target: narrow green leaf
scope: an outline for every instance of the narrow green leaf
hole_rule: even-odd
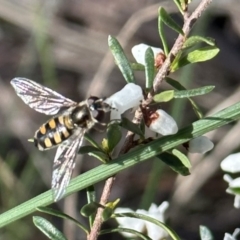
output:
[[[177,81],[173,79],[167,77],[165,80],[166,80],[166,82],[175,88],[179,90],[185,90],[187,89],[183,86]],[[203,114],[202,112],[196,103],[190,98],[188,98],[192,106],[195,113],[200,119],[203,118]]]
[[[50,222],[43,218],[38,216],[33,216],[33,221],[35,226],[41,230],[49,239],[56,240],[67,240],[67,239],[63,234],[63,233],[58,230],[55,226],[50,223]]]
[[[109,207],[107,207],[103,210],[102,217],[103,221],[106,221],[110,219],[114,211],[115,210]]]
[[[189,169],[183,164],[179,158],[169,153],[165,152],[161,154],[156,157],[158,158],[166,164],[176,172],[184,176],[186,176],[190,174]]]
[[[174,0],[174,2],[178,8],[181,14],[182,14],[183,16],[184,12],[181,5],[181,1],[179,0]]]
[[[171,78],[167,77],[166,77],[165,81],[170,85],[176,89],[179,90],[186,90],[186,88],[181,84],[177,81]]]
[[[108,149],[110,153],[111,153],[116,146],[119,142],[120,141],[122,136],[121,129],[118,123],[111,123],[108,125],[107,132],[107,137]]]
[[[175,65],[171,65],[171,72],[173,72],[182,67],[187,65],[187,64],[199,62],[203,62],[211,59],[215,57],[219,52],[220,51],[219,48],[218,48],[214,46],[208,46],[206,47],[200,48],[191,52],[184,56],[180,58],[178,62],[177,61]]]
[[[210,230],[205,226],[200,226],[200,228],[199,228],[201,240],[214,240],[214,239]]]
[[[184,35],[184,33],[182,29],[171,17],[165,10],[165,9],[161,7],[159,10],[159,14],[162,21],[169,27],[173,30],[182,35]]]
[[[215,87],[216,86],[205,86],[203,87],[188,90],[174,91],[174,98],[186,98],[193,97],[206,94],[212,91]]]
[[[174,90],[167,90],[169,91],[164,91],[158,94],[154,95],[153,100],[156,102],[168,102],[174,98],[174,94],[175,94]]]
[[[88,141],[90,144],[96,148],[101,149],[100,145],[88,134],[90,133],[85,133],[84,135],[84,139]]]
[[[128,119],[123,117],[122,116],[122,120],[120,124],[122,127],[140,136],[143,138],[144,138],[144,135],[142,131],[138,125],[136,124],[135,124]]]
[[[120,217],[129,217],[139,219],[150,222],[158,226],[166,231],[170,236],[173,240],[180,240],[180,239],[176,232],[164,223],[159,221],[154,218],[147,216],[146,215],[133,212],[129,213],[116,213],[112,216],[113,218]]]
[[[140,238],[140,239],[147,240],[152,240],[152,239],[144,234],[141,233],[133,229],[123,228],[118,227],[118,228],[105,229],[100,231],[100,235],[104,235],[105,234],[118,232],[121,233],[130,233]]]
[[[104,153],[98,152],[89,152],[88,155],[91,156],[92,156],[99,160],[103,163],[107,163],[109,161],[109,157]]]
[[[94,186],[93,185],[88,187],[87,188],[87,200],[88,204],[92,203],[96,201],[96,194]],[[92,228],[95,217],[94,215],[90,215],[89,217],[89,221],[90,229]]]
[[[158,11],[158,30],[161,41],[163,46],[165,56],[166,54],[166,57],[169,53],[169,51],[167,41],[164,30],[163,28],[164,28],[163,20],[161,18],[160,14],[161,8],[159,8]]]
[[[92,146],[82,146],[79,151],[80,154],[88,154],[92,152],[102,152],[102,153],[104,152],[100,149]]]
[[[97,202],[92,202],[90,203],[89,203],[85,205],[81,208],[80,212],[82,216],[89,217],[93,215],[95,215],[95,213],[96,213],[99,206],[99,205],[95,203]]]
[[[109,36],[108,39],[108,44],[113,55],[116,63],[124,77],[127,82],[128,83],[135,82],[134,77],[134,75],[130,64],[120,44],[117,39],[111,36]]]
[[[215,40],[213,38],[207,37],[207,38],[200,36],[192,36],[188,38],[187,39],[184,43],[183,45],[183,49],[189,48],[197,44],[202,42],[207,44],[211,46],[215,46]]]
[[[131,66],[132,70],[139,71],[145,71],[145,66],[141,64],[137,63],[131,63]]]
[[[153,85],[153,82],[155,74],[154,59],[154,54],[151,47],[148,47],[148,48],[145,53],[145,69],[146,85],[146,89],[151,89]]]
[[[68,215],[60,211],[53,209],[49,207],[38,207],[37,209],[38,211],[46,213],[51,215],[56,216],[60,218],[72,221],[74,223],[85,232],[88,233],[88,230],[79,222],[75,219]]]
[[[65,196],[69,195],[106,179],[118,173],[119,172],[141,163],[155,156],[172,149],[188,141],[193,138],[204,135],[204,134],[234,121],[240,119],[240,102],[235,104],[207,117],[192,123],[188,126],[180,130],[175,135],[162,137],[132,150],[118,157],[107,164],[103,164],[82,174],[71,180],[69,186],[67,187]],[[55,201],[52,196],[52,189],[45,192],[13,208],[1,214],[0,215],[0,228],[5,226],[34,212],[37,207],[44,206],[51,204]]]
[[[204,116],[201,110],[195,102],[190,98],[189,99],[189,100],[196,115],[199,119],[203,118]]]
[[[191,163],[187,156],[178,150],[176,149],[174,149],[171,151],[173,155],[177,157],[183,164],[185,167],[190,168],[191,168]]]

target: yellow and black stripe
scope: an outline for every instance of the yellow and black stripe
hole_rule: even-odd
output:
[[[54,147],[58,145],[71,136],[73,132],[73,128],[74,128],[70,121],[69,116],[59,116],[51,119],[40,127],[36,132],[34,138],[34,142],[36,147],[40,150],[46,150]]]

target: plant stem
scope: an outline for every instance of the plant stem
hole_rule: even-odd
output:
[[[162,82],[169,73],[169,69],[174,59],[177,54],[181,49],[186,38],[193,26],[195,22],[202,14],[206,9],[208,5],[213,1],[211,0],[202,0],[198,6],[193,13],[188,17],[188,12],[184,13],[184,23],[183,28],[184,36],[180,35],[178,37],[166,59],[164,63],[158,72],[154,80],[153,91],[148,94],[147,99],[143,100],[142,106],[143,108],[150,104],[152,101],[154,93],[158,91]],[[98,208],[98,210],[90,233],[87,240],[97,240],[101,227],[103,221],[102,216],[103,208]],[[100,204],[104,206],[108,201],[115,177],[111,177],[106,180],[102,195],[100,200]],[[134,133],[128,132],[126,136],[125,141],[121,150],[120,154],[126,153],[132,146],[134,135]],[[143,116],[140,107],[135,113],[134,117],[133,122],[139,124]]]

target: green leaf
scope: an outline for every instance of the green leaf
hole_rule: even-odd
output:
[[[153,100],[156,102],[168,102],[174,98],[174,94],[175,94],[174,90],[167,90],[169,91],[164,91],[158,94],[154,95]]]
[[[106,221],[110,219],[114,211],[112,208],[108,207],[107,207],[103,210],[102,217],[103,221]]]
[[[171,72],[173,72],[182,67],[187,65],[187,64],[199,62],[204,62],[213,58],[218,54],[220,50],[217,47],[213,46],[208,46],[206,47],[200,48],[191,52],[186,55],[181,57],[178,62],[171,66]]]
[[[240,187],[232,187],[230,188],[234,193],[235,194],[240,194]]]
[[[201,110],[195,102],[190,98],[189,99],[189,100],[195,113],[199,119],[203,118],[204,115],[203,114]]]
[[[33,221],[35,226],[41,230],[49,239],[56,240],[67,240],[67,239],[63,234],[63,233],[58,230],[55,226],[50,223],[50,222],[43,218],[38,216],[33,216]]]
[[[200,228],[199,228],[201,240],[214,240],[214,239],[211,232],[208,228],[204,226],[200,226]]]
[[[169,52],[167,41],[164,30],[164,25],[160,15],[161,8],[159,8],[158,13],[158,30],[161,41],[163,46],[164,52],[165,55],[167,56]]]
[[[215,40],[213,38],[207,37],[207,38],[200,36],[192,36],[188,38],[187,39],[184,43],[183,45],[183,49],[189,48],[197,44],[202,42],[207,44],[211,46],[215,46]]]
[[[111,123],[108,125],[107,132],[107,140],[108,148],[109,152],[112,152],[113,150],[119,142],[120,141],[122,136],[121,129],[119,125],[120,124],[113,122],[115,123]]]
[[[123,117],[122,116],[122,120],[120,124],[122,127],[138,135],[143,138],[144,138],[144,134],[140,128],[137,124],[135,124],[128,119]]]
[[[208,132],[218,128],[236,120],[240,120],[240,102],[235,104],[207,117],[192,123],[188,126],[180,130],[175,135],[162,137],[132,150],[118,157],[107,164],[103,164],[82,174],[71,180],[69,186],[67,187],[65,197],[69,195],[106,179],[124,170],[141,163],[155,156],[172,149],[192,139],[203,135]],[[55,201],[52,196],[52,190],[49,190],[5,212],[0,215],[0,228],[5,226],[34,212],[37,207],[44,206],[51,204]]]
[[[103,163],[107,163],[109,161],[109,157],[104,153],[98,152],[89,152],[88,155],[91,156],[92,156],[99,160]]]
[[[174,91],[174,98],[186,98],[198,96],[206,94],[212,91],[215,87],[216,86],[205,86],[203,87],[188,90]]]
[[[186,155],[179,151],[180,150],[174,149],[171,151],[173,155],[177,157],[182,163],[185,167],[190,168],[191,168],[191,163]]]
[[[96,148],[101,150],[101,148],[99,144],[88,134],[90,133],[85,133],[84,135],[84,139],[88,141],[90,144]]]
[[[92,202],[90,203],[85,205],[81,208],[80,212],[82,216],[89,217],[95,214],[96,213],[99,206],[100,205],[96,204],[96,202]]]
[[[100,231],[100,235],[104,235],[105,234],[118,232],[121,233],[130,233],[144,240],[152,240],[152,239],[144,234],[141,233],[135,230],[126,228],[122,228],[118,227],[118,228],[105,229]]]
[[[92,146],[82,146],[79,151],[80,154],[88,154],[92,152],[102,152],[103,154],[103,150]]]
[[[112,53],[116,63],[124,77],[127,82],[128,83],[135,82],[134,77],[134,75],[130,64],[126,56],[125,55],[123,50],[120,44],[117,39],[111,36],[109,36],[108,39],[108,44]]]
[[[151,47],[148,47],[148,48],[145,53],[145,69],[146,85],[146,89],[151,89],[153,85],[153,82],[155,74],[154,58],[154,54],[153,51]]]
[[[182,8],[181,3],[182,0],[173,0],[176,5],[177,6],[179,10],[182,15],[184,14],[184,12]]]
[[[163,22],[164,23],[173,30],[182,35],[184,35],[184,33],[181,27],[177,24],[165,10],[165,9],[161,7],[159,10],[159,15],[161,19]]]
[[[167,77],[166,77],[165,81],[170,85],[176,89],[179,90],[186,90],[186,88],[177,81],[171,78]]]
[[[131,66],[132,70],[139,71],[145,71],[145,66],[139,63],[131,63]]]
[[[179,236],[176,233],[176,232],[164,223],[159,221],[154,218],[147,216],[146,215],[133,212],[129,213],[115,213],[112,217],[116,218],[117,217],[129,217],[139,219],[150,222],[158,226],[166,231],[170,236],[173,240],[180,240]]]
[[[161,154],[156,157],[158,158],[166,164],[176,172],[184,176],[186,176],[190,174],[189,170],[182,162],[179,158],[169,153],[165,152]]]
[[[92,203],[96,201],[96,194],[94,186],[93,185],[88,187],[87,188],[87,200],[88,204]],[[90,229],[92,228],[95,217],[94,215],[90,215],[89,218],[89,223]]]
[[[79,222],[75,219],[68,215],[60,211],[53,209],[49,207],[38,207],[37,209],[38,211],[46,213],[51,215],[56,216],[60,218],[72,221],[74,223],[86,233],[88,233],[88,230]]]
[[[165,80],[166,80],[166,82],[175,88],[179,90],[186,90],[186,88],[180,84],[180,83],[173,79],[167,77]],[[196,103],[190,98],[188,98],[192,106],[195,113],[200,119],[203,118],[203,115],[200,109]]]

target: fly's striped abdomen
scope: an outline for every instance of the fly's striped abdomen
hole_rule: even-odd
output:
[[[73,132],[73,125],[72,125],[68,115],[66,116],[58,116],[54,118],[51,119],[40,127],[36,132],[34,138],[34,142],[36,147],[40,150],[45,150],[49,149],[58,145],[71,136]]]

